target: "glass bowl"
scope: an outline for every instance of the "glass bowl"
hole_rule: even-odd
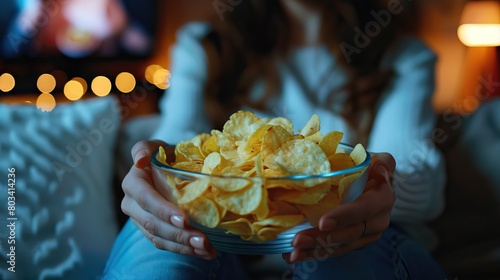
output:
[[[368,168],[372,159],[367,151],[363,161],[351,167],[322,174],[310,175],[296,175],[277,177],[258,177],[217,175],[178,169],[163,163],[157,158],[158,150],[151,157],[153,181],[156,189],[169,201],[178,206],[189,215],[191,225],[205,233],[212,246],[221,251],[239,254],[279,254],[292,251],[291,242],[297,232],[316,226],[320,217],[325,212],[339,205],[352,202],[363,192],[368,176]],[[249,214],[238,207],[238,203],[246,203],[255,199],[260,196],[260,205]],[[175,146],[169,146],[163,148],[170,162],[175,158]],[[351,153],[354,147],[340,142],[339,148],[347,154]],[[327,190],[320,195],[312,189]],[[195,197],[197,203],[190,202]],[[228,192],[227,188],[234,188]]]

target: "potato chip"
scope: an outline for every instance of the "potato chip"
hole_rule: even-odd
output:
[[[197,198],[203,195],[208,188],[210,180],[209,178],[200,178],[200,179],[192,181],[181,190],[181,195],[178,201],[178,205],[186,204],[191,202]]]
[[[333,131],[324,135],[322,139],[319,141],[318,145],[322,148],[326,155],[328,157],[336,153],[338,145],[343,137],[343,132]]]
[[[264,177],[264,170],[262,158],[260,154],[258,154],[254,159],[254,167],[256,174],[257,177]]]
[[[201,172],[203,167],[203,162],[201,161],[193,161],[195,162],[187,161],[183,161],[181,162],[176,163],[171,167],[178,169],[184,170],[192,172]]]
[[[269,216],[284,215],[297,214],[301,214],[297,207],[292,203],[290,203],[282,201],[278,201],[272,200],[270,199],[268,204],[269,206]]]
[[[326,182],[308,188],[304,188],[300,190],[296,190],[284,189],[278,190],[273,193],[273,200],[277,200],[286,202],[290,203],[299,204],[310,205],[318,203],[323,199],[330,190],[330,182],[324,179]]]
[[[276,125],[265,131],[262,138],[260,150],[261,157],[265,160],[268,156],[278,149],[282,144],[293,139],[293,136],[284,128],[280,125]]]
[[[202,133],[195,136],[190,140],[193,144],[195,146],[200,150],[200,152],[203,156],[207,156],[209,154],[204,153],[203,148],[202,148],[204,144],[211,136],[210,134],[206,133]]]
[[[189,161],[202,161],[204,160],[204,156],[201,151],[200,148],[193,143],[189,141],[182,141],[176,145],[175,152],[176,159],[175,161],[176,163],[180,162]]]
[[[357,172],[346,176],[341,179],[340,180],[338,188],[338,193],[341,198],[343,198],[343,195],[345,191],[348,187],[352,185],[352,183],[362,176],[366,168],[363,169]]]
[[[305,139],[306,139],[315,143],[316,144],[318,144],[323,137],[323,135],[321,131],[318,131],[314,133],[314,134],[306,136]]]
[[[272,227],[278,229],[280,232],[287,229],[295,226],[299,224],[305,220],[305,216],[301,214],[297,214],[295,215],[278,215],[259,221],[252,223],[252,231],[257,232],[259,236],[261,235],[260,230],[267,227]]]
[[[260,203],[257,208],[256,208],[252,214],[255,216],[256,220],[262,220],[268,217],[269,213],[269,206],[268,193],[267,189],[263,188],[262,189],[262,194]]]
[[[256,115],[248,111],[240,110],[230,116],[229,120],[224,124],[223,129],[223,133],[228,135],[232,137],[236,140],[246,140],[260,127],[264,124]]]
[[[199,196],[198,198],[185,205],[181,208],[186,211],[191,218],[200,224],[206,227],[211,228],[215,228],[220,222],[220,214],[215,202],[203,196]]]
[[[216,137],[212,136],[210,136],[202,145],[202,146],[201,150],[204,156],[208,155],[213,152],[219,152],[220,150],[219,145],[218,147],[216,141]]]
[[[210,181],[213,187],[217,188],[219,190],[226,192],[235,192],[243,189],[251,184],[253,184],[253,180],[250,178],[233,178],[230,180],[226,179],[228,178],[218,177],[212,177]]]
[[[215,197],[215,201],[222,206],[230,211],[240,215],[244,215],[252,213],[259,206],[262,199],[262,188],[260,180],[254,180],[252,184],[246,188],[237,191],[227,192],[222,191]]]
[[[219,151],[222,156],[229,160],[236,159],[240,158],[238,156],[237,147],[235,144],[235,139],[230,135],[225,134],[222,132],[218,130],[212,130],[211,133],[212,137],[214,137],[214,141],[217,147],[219,147]]]
[[[362,145],[361,144],[357,144],[352,151],[351,150],[350,156],[353,160],[356,165],[358,165],[365,161],[367,156],[366,151]]]
[[[201,170],[202,173],[211,174],[220,166],[222,162],[222,158],[220,154],[217,152],[213,152],[206,156],[206,157],[203,163],[202,172]]]
[[[265,187],[267,189],[277,193],[281,191],[294,190],[303,190],[305,189],[303,185],[299,185],[299,182],[294,181],[296,180],[291,180],[286,178],[278,179],[279,177],[277,178],[269,178],[266,180]],[[266,169],[264,173],[265,174],[271,174],[267,171],[271,171],[271,169]],[[282,190],[273,190],[275,189],[284,189]]]
[[[248,237],[252,235],[252,233],[251,222],[246,218],[237,218],[236,220],[226,221],[221,222],[218,226],[219,228],[223,229],[228,233],[239,235],[243,237],[248,236]]]
[[[305,137],[312,135],[320,130],[320,121],[318,115],[314,114],[308,121],[304,127],[299,133]]]
[[[272,169],[277,169],[282,171],[287,174],[294,175],[298,174],[305,175],[322,174],[330,171],[330,164],[326,156],[321,148],[313,142],[306,140],[302,140],[294,139],[296,140],[291,140],[283,144],[273,153],[264,160],[264,165]],[[304,186],[312,186],[321,182],[319,177],[317,181],[312,179],[304,181]]]
[[[173,198],[180,208],[188,213],[190,219],[206,227],[217,227],[229,233],[238,235],[244,240],[259,242],[271,240],[281,233],[307,220],[316,227],[322,215],[340,204],[345,191],[366,171],[367,167],[355,173],[331,177],[323,175],[333,171],[346,169],[362,163],[367,158],[363,145],[357,145],[348,155],[339,145],[343,136],[342,132],[334,131],[323,134],[320,130],[320,119],[314,114],[297,134],[293,134],[294,127],[291,121],[282,117],[259,119],[255,114],[245,111],[239,111],[232,115],[223,127],[222,131],[212,130],[210,134],[204,133],[197,135],[190,140],[183,141],[167,151],[160,146],[156,159],[165,165],[169,163],[173,168],[210,175],[195,175],[191,176],[187,173],[177,176],[167,172],[163,172],[169,192],[161,193]],[[323,176],[307,176],[320,174]]]
[[[220,171],[220,174],[224,176],[239,177],[251,177],[251,175],[256,173],[255,169],[252,164],[251,166],[246,163],[248,162],[243,162],[245,163],[241,163],[238,165],[231,165],[223,167]]]
[[[293,129],[293,125],[291,121],[290,120],[283,117],[275,117],[264,123],[266,123],[272,125],[278,125],[282,127],[289,133],[293,135],[294,133]]]
[[[332,171],[336,171],[346,169],[354,166],[355,164],[353,159],[348,155],[344,153],[335,153],[337,154],[333,154],[328,157],[328,161],[330,162],[331,169]]]
[[[164,148],[160,146],[156,158],[158,161],[167,166],[169,166],[169,164],[167,162],[167,156]]]
[[[263,125],[256,130],[247,140],[236,141],[236,145],[238,146],[238,152],[240,159],[246,160],[251,159],[256,155],[260,153],[261,148],[263,139],[263,135],[270,129],[274,126],[270,125]]]
[[[263,171],[264,176],[262,177],[271,178],[278,177],[282,177],[286,176],[286,174],[280,170],[271,169],[267,168],[266,167]],[[277,180],[268,180],[267,183],[272,183]]]
[[[275,239],[276,235],[284,231],[301,223],[305,220],[305,216],[301,214],[295,215],[278,215],[259,221],[253,222],[251,226],[252,226],[252,231],[257,233],[258,239],[264,241]]]

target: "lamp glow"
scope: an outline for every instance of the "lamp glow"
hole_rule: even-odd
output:
[[[485,47],[500,46],[500,3],[493,1],[474,1],[466,3],[460,20],[461,24],[457,30],[457,34],[460,40],[464,45],[472,47],[485,46]]]

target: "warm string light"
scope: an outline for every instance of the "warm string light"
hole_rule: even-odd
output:
[[[43,74],[41,75],[40,75],[37,81],[37,87],[40,92],[45,93],[49,93],[53,91],[55,89],[56,85],[56,80],[54,76],[50,74]]]
[[[154,64],[147,67],[145,73],[145,77],[148,82],[154,85],[158,88],[164,90],[168,89],[170,86],[170,81],[171,75],[170,71],[157,64]]]
[[[118,74],[115,80],[115,84],[118,90],[123,93],[129,93],[134,90],[134,89],[136,85],[136,80],[134,76],[130,73],[126,72],[121,72],[123,73]]]
[[[102,97],[107,96],[111,91],[112,86],[111,82],[108,77],[102,76],[98,76],[93,79],[93,80],[91,84],[91,88],[95,95]]]
[[[56,80],[53,75],[49,74],[41,74],[37,80],[37,88],[41,93],[38,97],[36,103],[37,108],[44,112],[48,112],[52,111],[55,107],[56,103],[55,99],[51,93],[55,89],[56,85]]]
[[[48,93],[41,93],[38,97],[36,103],[37,108],[41,110],[43,112],[48,112],[52,111],[55,107],[56,105],[56,101],[52,94]]]
[[[0,90],[6,93],[11,91],[15,86],[15,78],[9,73],[5,73],[1,75],[0,76]]]
[[[76,101],[82,98],[87,91],[89,87],[85,79],[79,77],[75,77],[68,81],[66,73],[60,70],[56,70],[51,73],[45,73],[39,76],[36,83],[37,89],[41,92],[36,101],[36,107],[45,112],[49,112],[53,110],[57,103],[52,93],[56,88],[58,84],[63,85],[63,93],[68,100],[72,101]],[[154,64],[147,67],[145,77],[148,82],[164,90],[170,86],[170,79],[171,75],[169,71],[159,65]],[[115,78],[115,87],[122,93],[130,93],[135,89],[137,82],[133,74],[126,72],[121,72]],[[90,87],[92,91],[95,95],[100,97],[107,96],[111,91],[113,86],[110,79],[104,76],[97,76],[92,81]],[[0,74],[0,91],[9,92],[15,87],[15,78],[9,73]]]
[[[72,79],[65,84],[64,89],[64,94],[66,98],[72,101],[74,101],[78,100],[82,97],[85,92],[84,93],[84,88],[80,82],[78,80]]]

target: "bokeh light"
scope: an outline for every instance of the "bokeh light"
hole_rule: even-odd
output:
[[[458,27],[457,33],[460,40],[464,45],[471,47],[484,46],[484,47],[489,46],[493,47],[500,46],[500,24],[463,24]],[[497,33],[497,36],[493,35]]]
[[[135,89],[136,83],[135,77],[130,73],[126,72],[123,72],[118,75],[117,76],[115,80],[115,84],[119,91],[123,93],[128,93]]]
[[[80,77],[75,77],[71,80],[79,82],[81,85],[83,89],[83,93],[85,94],[86,93],[88,89],[88,85],[85,79],[84,79]]]
[[[15,85],[15,81],[14,77],[10,74],[9,73],[5,73],[1,75],[0,76],[0,90],[4,92],[8,92],[12,90],[13,89]]]
[[[43,74],[41,75],[40,75],[37,81],[37,87],[41,93],[48,93],[53,91],[55,89],[56,83],[56,79],[50,74]]]
[[[106,77],[102,76],[98,76],[93,79],[93,80],[91,84],[91,88],[95,95],[102,97],[107,95],[110,93],[112,85],[110,80]]]
[[[145,71],[145,77],[148,82],[152,84],[156,84],[154,82],[154,76],[157,70],[164,69],[162,66],[155,64],[148,66]]]
[[[160,89],[164,90],[168,88],[170,85],[170,81],[171,73],[166,69],[160,69],[156,71],[153,78],[154,84],[155,85]]]
[[[74,101],[79,100],[83,95],[85,93],[84,88],[80,82],[74,79],[67,82],[64,87],[64,94],[69,100]]]
[[[56,104],[55,98],[49,93],[41,93],[37,99],[36,104],[37,108],[41,110],[43,112],[49,112],[53,110],[55,108]]]

